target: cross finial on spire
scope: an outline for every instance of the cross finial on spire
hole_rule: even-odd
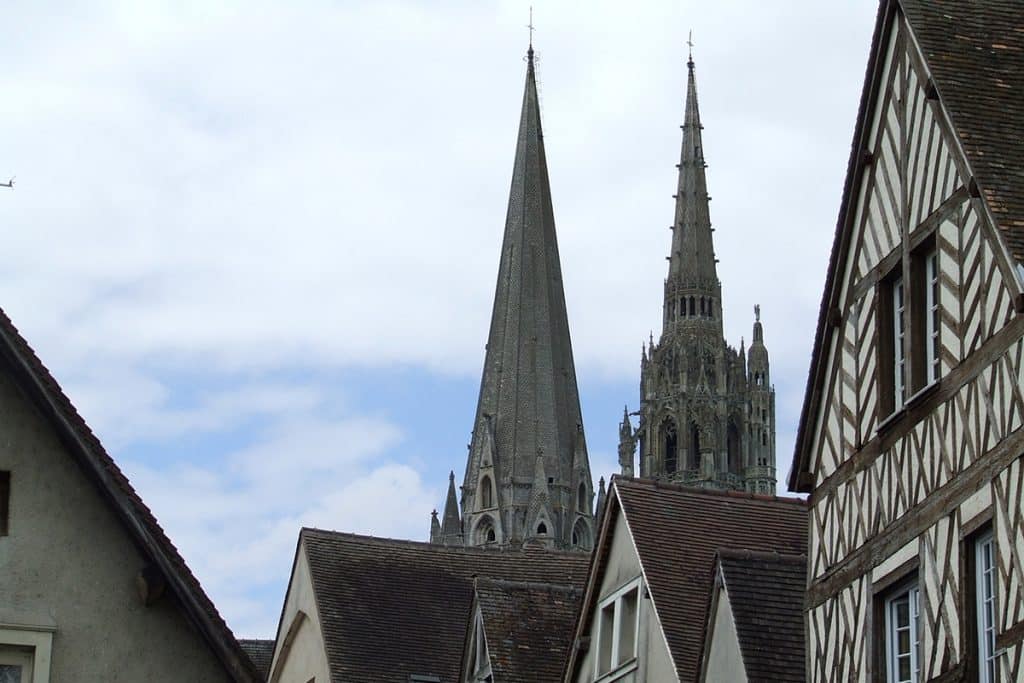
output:
[[[533,51],[532,44],[532,39],[535,29],[532,18],[533,10],[532,6],[530,6],[529,11],[529,22],[527,26],[529,33],[529,45],[528,50],[531,56]]]
[[[760,322],[760,306],[759,304],[755,304],[754,308],[755,316],[755,322]]]
[[[687,43],[689,49],[688,52],[688,65],[692,67],[693,66],[692,49],[694,45],[692,41],[692,29],[690,29],[688,38]]]

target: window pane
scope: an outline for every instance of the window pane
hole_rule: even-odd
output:
[[[599,629],[599,639],[598,670],[600,674],[609,671],[612,666],[612,646],[614,623],[614,603],[602,608]]]
[[[0,683],[22,683],[22,666],[16,665],[0,664]]]
[[[637,611],[638,605],[638,590],[633,590],[626,594],[620,599],[622,612],[620,622],[618,657],[617,665],[632,659],[635,655]]]
[[[977,624],[979,663],[979,680],[983,683],[990,683],[996,680],[995,676],[996,672],[994,610],[994,564],[993,560],[994,542],[992,535],[988,534],[977,541],[975,553]]]

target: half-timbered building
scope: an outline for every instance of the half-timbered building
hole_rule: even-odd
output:
[[[1024,115],[1024,20],[1019,3],[996,0],[882,0],[877,19],[822,304],[789,488],[810,494],[807,596],[808,681],[1023,680],[1024,491],[1024,393]]]

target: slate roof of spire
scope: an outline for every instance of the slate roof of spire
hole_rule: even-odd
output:
[[[696,89],[694,64],[692,58],[688,63],[688,80],[679,168],[672,246],[670,257],[669,277],[691,284],[716,284],[717,276],[711,227],[700,118]]]
[[[648,480],[614,476],[602,518],[600,538],[591,568],[576,637],[588,635],[600,585],[599,577],[608,559],[613,526],[620,517],[624,517],[639,557],[652,599],[680,681],[695,681],[699,673],[713,567],[717,552],[724,547],[805,555],[807,538],[807,505],[803,500],[733,492],[690,488]],[[568,667],[578,666],[578,661],[570,660]]]
[[[493,416],[497,478],[505,482],[512,476],[532,478],[539,450],[548,459],[547,474],[558,480],[570,480],[577,425],[582,423],[561,272],[537,92],[532,46],[528,54],[527,73],[491,323],[489,332],[467,477],[484,444],[485,415]]]
[[[537,683],[541,681],[560,681],[565,659],[570,645],[582,594],[581,587],[542,583],[517,582],[484,578],[476,578],[475,583],[476,600],[481,611],[494,680],[503,683]]]
[[[410,674],[432,674],[447,682],[459,680],[462,650],[467,633],[474,590],[474,578],[495,578],[510,581],[558,584],[582,590],[590,554],[542,549],[508,550],[443,546],[434,544],[362,536],[307,528],[300,532],[300,543],[305,546],[332,680],[381,681],[408,682]],[[535,628],[560,628],[561,621],[548,623],[546,619],[534,623]]]

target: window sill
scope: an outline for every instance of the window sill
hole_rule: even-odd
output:
[[[889,431],[895,424],[899,422],[913,409],[920,404],[928,397],[935,393],[941,385],[941,378],[933,381],[916,392],[906,399],[901,407],[895,410],[888,416],[880,420],[876,431],[880,436]]]
[[[595,683],[608,683],[626,675],[636,670],[638,666],[638,659],[635,656],[619,665],[615,668],[601,675],[595,679]]]

